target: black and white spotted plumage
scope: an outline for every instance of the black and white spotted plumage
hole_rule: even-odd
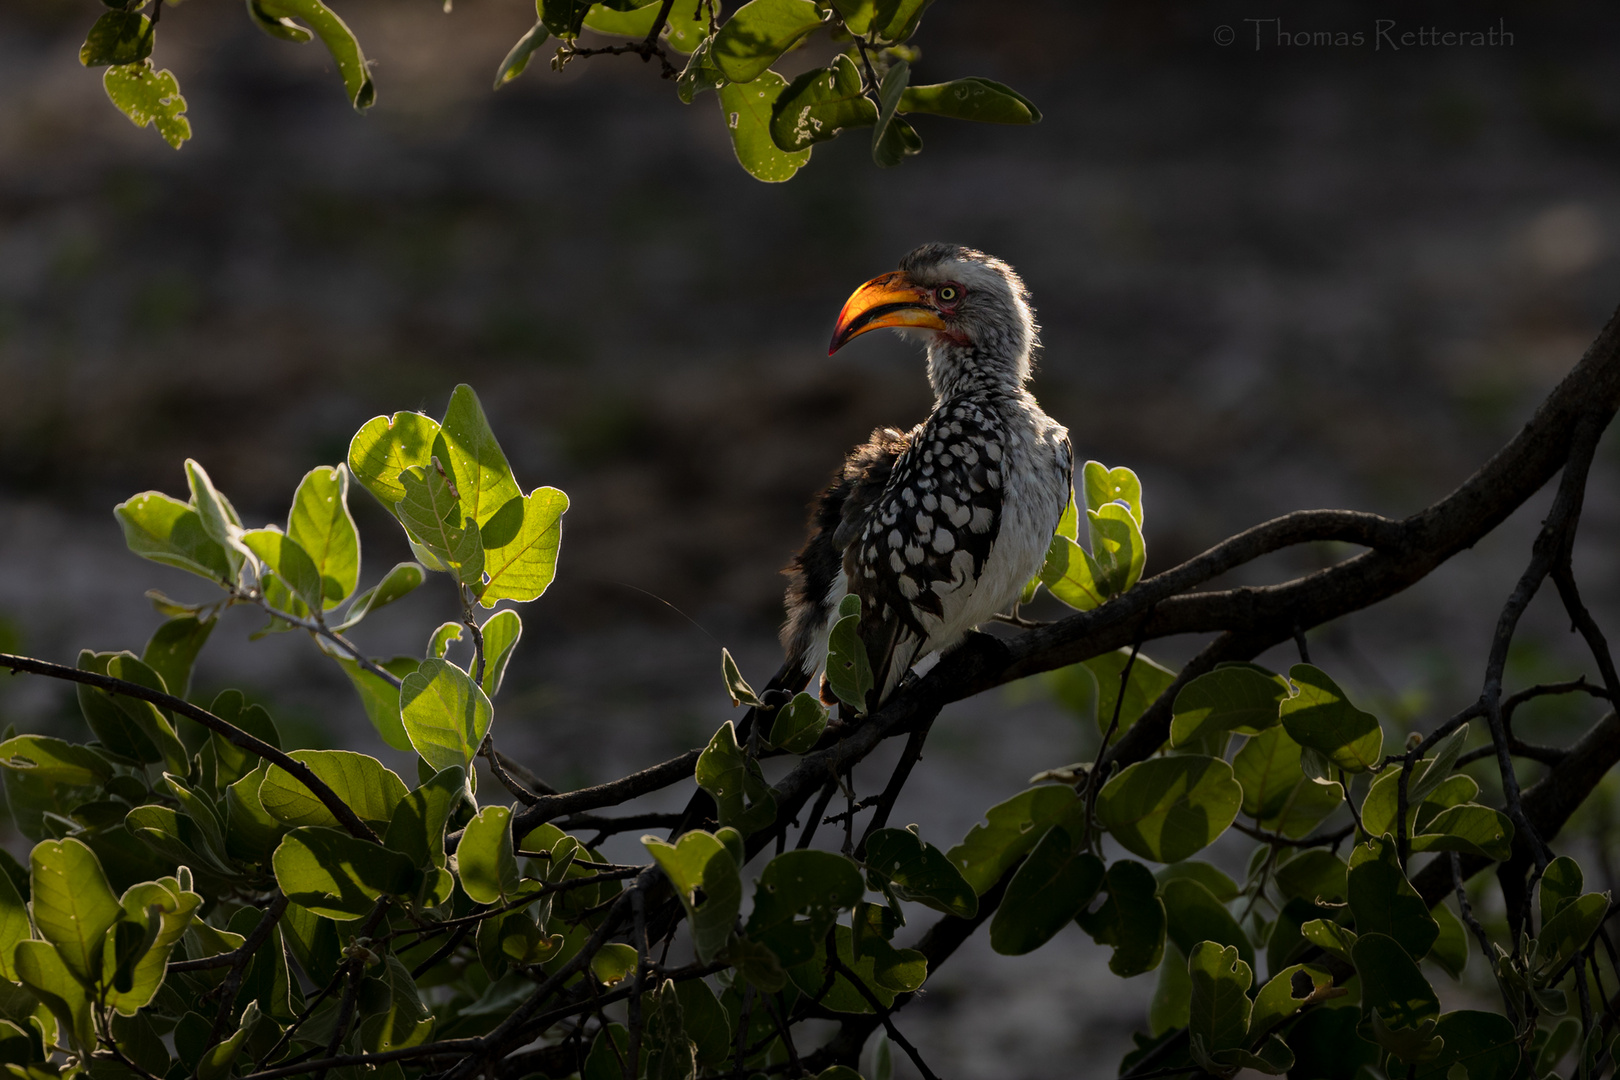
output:
[[[1037,331],[1022,283],[1006,264],[975,251],[950,245],[926,245],[907,256],[898,272],[867,284],[910,288],[926,299],[944,288],[956,293],[956,304],[939,305],[926,328],[910,322],[902,333],[921,336],[928,344],[930,381],[937,397],[930,416],[907,434],[884,428],[850,455],[836,480],[812,508],[810,539],[789,568],[788,617],[783,633],[789,682],[809,682],[825,663],[828,622],[846,591],[862,597],[861,631],[876,679],[875,704],[886,698],[915,664],[956,645],[973,626],[1010,607],[1025,583],[1038,570],[1072,485],[1072,460],[1067,431],[1045,414],[1025,388]]]

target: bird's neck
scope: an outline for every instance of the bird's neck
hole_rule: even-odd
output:
[[[1016,394],[1022,389],[1030,374],[1030,360],[1027,348],[1019,350],[987,349],[971,343],[962,344],[942,339],[929,344],[927,373],[929,381],[937,402],[965,395],[998,392]]]

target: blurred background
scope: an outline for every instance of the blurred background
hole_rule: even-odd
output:
[[[687,107],[636,58],[595,58],[553,74],[544,49],[521,80],[490,93],[495,66],[533,19],[523,0],[345,0],[339,7],[376,63],[377,106],[356,116],[324,51],[263,37],[234,3],[193,0],[165,14],[155,60],[179,77],[196,137],[177,153],[118,114],[76,55],[96,0],[10,0],[0,8],[0,645],[71,663],[79,648],[138,650],[159,621],[143,590],[209,600],[206,585],[127,554],[110,508],[140,489],[184,494],[183,458],[197,457],[252,525],[279,520],[302,473],[343,459],[350,435],[371,415],[412,408],[440,415],[456,382],[475,385],[523,485],[553,484],[570,493],[558,582],[524,613],[526,632],[497,708],[500,745],[558,786],[600,781],[701,743],[729,713],[715,661],[724,642],[758,685],[776,668],[782,567],[800,539],[806,502],[866,431],[918,421],[930,404],[917,351],[873,334],[828,360],[824,342],[847,293],[922,241],[952,239],[1004,256],[1027,278],[1045,332],[1036,394],[1073,432],[1077,456],[1134,468],[1145,483],[1150,574],[1278,512],[1331,505],[1405,516],[1448,492],[1512,434],[1598,331],[1620,294],[1620,9],[1574,2],[1365,5],[941,0],[923,23],[918,82],[976,73],[1009,83],[1039,103],[1046,120],[1027,130],[919,120],[925,153],[890,172],[873,168],[859,133],[824,146],[790,184],[757,184],[736,165],[712,94]],[[1105,973],[1106,951],[1072,928],[1034,956],[1002,959],[977,939],[935,977],[902,1022],[936,1067],[954,1079],[1109,1075],[1144,1015],[1153,975],[1122,983]],[[1490,632],[1538,527],[1547,494],[1409,594],[1312,635],[1313,658],[1394,726],[1429,726],[1477,696]],[[1089,754],[1097,733],[1035,686],[1014,686],[948,709],[895,815],[946,847],[1036,772]],[[359,748],[409,768],[376,738],[340,672],[295,634],[249,643],[258,619],[230,611],[198,666],[197,695],[236,685],[270,707],[291,743]],[[1593,473],[1576,561],[1588,601],[1613,638],[1620,636],[1620,439],[1610,432]],[[1588,671],[1554,603],[1537,599],[1511,659],[1513,687]],[[441,580],[357,635],[378,656],[417,651],[455,603]],[[0,717],[24,730],[77,731],[77,711],[62,687],[13,679],[0,688]],[[396,525],[357,488],[367,584],[408,553]],[[1375,17],[1407,30],[1497,31],[1498,46],[1375,48]],[[1597,715],[1589,702],[1557,701],[1524,713],[1526,733],[1564,740]],[[1328,546],[1275,557],[1238,580],[1279,580],[1343,555]],[[1314,31],[1363,33],[1362,46],[1293,45]],[[1199,643],[1171,640],[1148,651],[1172,666]],[[887,757],[857,774],[864,791],[882,784]]]

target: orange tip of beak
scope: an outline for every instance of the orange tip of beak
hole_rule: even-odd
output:
[[[830,356],[854,338],[873,330],[884,328],[924,328],[942,330],[946,328],[943,318],[933,304],[931,291],[916,284],[902,271],[894,271],[867,281],[848,298],[838,317],[828,351]]]

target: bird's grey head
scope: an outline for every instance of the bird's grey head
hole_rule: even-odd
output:
[[[940,397],[979,383],[1018,389],[1030,378],[1032,353],[1038,342],[1038,330],[1023,281],[1007,263],[973,249],[954,244],[932,243],[919,247],[903,257],[897,270],[868,281],[851,296],[840,315],[829,352],[835,352],[853,338],[872,329],[891,328],[928,344],[930,381]]]

